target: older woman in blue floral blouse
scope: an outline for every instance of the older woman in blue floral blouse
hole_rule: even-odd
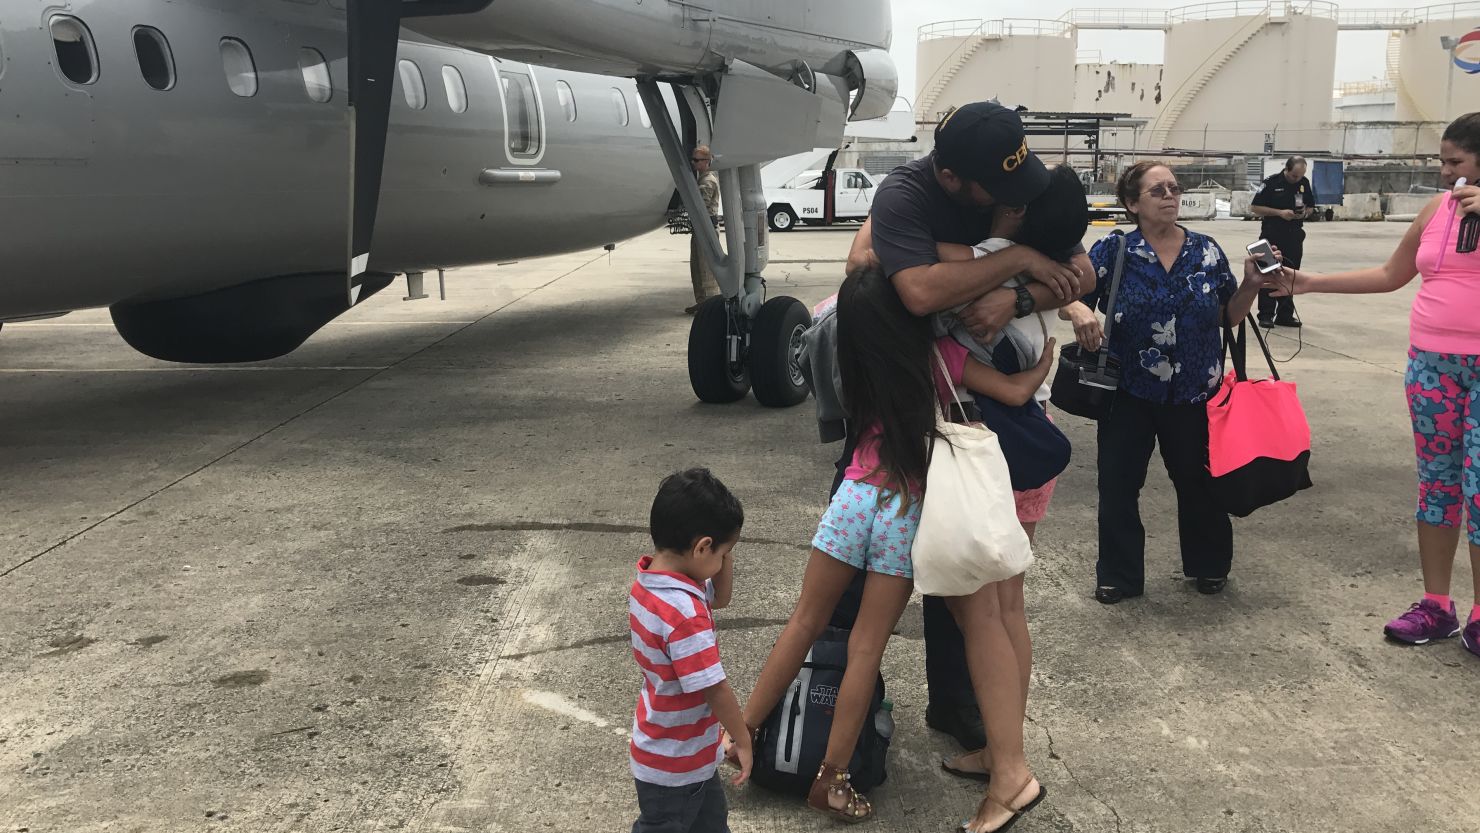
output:
[[[1138,228],[1126,236],[1127,250],[1109,349],[1123,364],[1121,388],[1109,413],[1098,425],[1099,541],[1096,600],[1109,605],[1144,593],[1144,533],[1138,501],[1154,447],[1158,445],[1177,494],[1179,538],[1184,572],[1207,595],[1223,590],[1234,556],[1230,517],[1214,502],[1209,485],[1207,401],[1223,382],[1221,322],[1246,318],[1264,281],[1251,257],[1245,259],[1242,285],[1233,276],[1227,257],[1213,239],[1178,225],[1181,189],[1169,167],[1144,161],[1127,169],[1118,182],[1118,198],[1134,218]],[[1090,308],[1105,311],[1118,244],[1106,237],[1089,252],[1099,278],[1096,288],[1083,300]]]

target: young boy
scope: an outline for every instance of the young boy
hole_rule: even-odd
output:
[[[741,503],[706,469],[691,469],[665,478],[651,508],[650,530],[657,553],[640,558],[628,603],[633,656],[645,677],[633,724],[630,753],[640,812],[632,833],[728,833],[726,797],[716,767],[722,755],[721,726],[731,738],[741,771],[732,783],[742,784],[750,775],[752,756],[751,742],[740,707],[720,663],[711,610],[728,606],[732,591],[732,553],[744,521]]]

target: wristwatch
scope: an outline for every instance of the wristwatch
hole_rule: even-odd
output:
[[[1015,318],[1023,318],[1033,313],[1036,305],[1036,300],[1028,289],[1023,286],[1019,285],[1014,288],[1017,296],[1015,304]]]

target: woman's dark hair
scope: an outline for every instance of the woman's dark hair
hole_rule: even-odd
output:
[[[1442,140],[1456,145],[1467,152],[1480,157],[1480,111],[1463,115],[1451,122],[1443,133]]]
[[[931,369],[931,331],[927,319],[911,315],[889,280],[879,268],[862,268],[850,273],[839,291],[837,312],[837,351],[843,394],[854,429],[860,432],[879,426],[878,460],[888,490],[915,500],[925,481],[928,467],[928,441],[936,435],[936,388]]]
[[[1129,206],[1140,198],[1142,190],[1142,183],[1147,173],[1156,167],[1166,167],[1165,163],[1150,161],[1141,161],[1124,170],[1117,183],[1117,197],[1122,206],[1132,215],[1133,221],[1139,225],[1140,219],[1138,214],[1129,211]]]
[[[1027,206],[1016,242],[1033,248],[1055,260],[1068,261],[1076,245],[1081,243],[1089,225],[1089,214],[1085,189],[1077,173],[1067,165],[1058,165],[1050,170],[1048,188]]]

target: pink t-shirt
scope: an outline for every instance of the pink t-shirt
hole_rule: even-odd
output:
[[[845,479],[877,486],[886,486],[887,478],[884,472],[878,471],[879,465],[877,441],[881,429],[875,424],[864,430],[850,464],[845,470]],[[936,345],[950,375],[949,382],[943,378],[932,357],[933,374],[942,403],[954,404],[952,389],[961,384],[968,351],[952,338],[944,337],[937,340]]]
[[[1462,215],[1455,216],[1444,243],[1446,225],[1451,225],[1451,196],[1441,204],[1422,233],[1416,264],[1421,277],[1421,287],[1413,303],[1410,321],[1410,341],[1416,349],[1431,352],[1471,355],[1480,355],[1480,251],[1460,254],[1455,251]]]

